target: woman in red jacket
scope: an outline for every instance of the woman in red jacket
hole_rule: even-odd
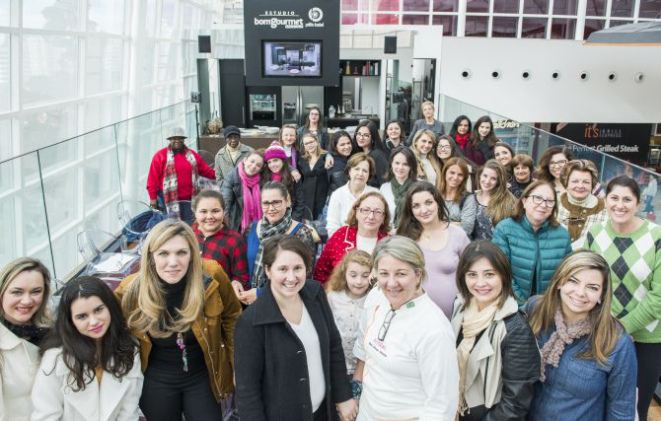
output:
[[[336,265],[337,266],[348,251],[355,249],[362,250],[371,254],[378,241],[387,236],[391,229],[390,224],[390,211],[385,198],[378,191],[371,191],[363,194],[354,204],[347,219],[348,226],[344,226],[338,229],[331,237],[324,248],[315,268],[314,279],[322,283],[326,282]]]
[[[191,224],[193,218],[192,209],[188,206],[179,206],[178,201],[190,201],[199,191],[198,182],[199,176],[215,180],[215,173],[196,152],[186,146],[184,141],[187,137],[182,127],[174,127],[167,139],[170,143],[169,146],[156,152],[152,159],[146,186],[150,199],[150,203],[153,208],[158,207],[158,198],[160,193],[169,212],[179,215],[181,219]]]

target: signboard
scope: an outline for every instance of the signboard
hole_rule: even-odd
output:
[[[591,123],[573,123],[567,124],[561,123],[556,126],[554,132],[561,136],[601,152],[641,166],[646,165],[652,128],[652,124],[613,124]]]
[[[340,21],[340,0],[251,0],[244,2],[245,57],[246,73],[246,82],[248,86],[339,86],[339,43]]]

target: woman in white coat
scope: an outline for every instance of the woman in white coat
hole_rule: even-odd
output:
[[[31,420],[36,421],[46,420],[89,421],[139,420],[138,405],[142,389],[143,379],[137,344],[131,336],[119,304],[109,287],[100,279],[92,277],[81,277],[69,282],[63,292],[54,328],[42,345],[45,352],[35,380],[32,395],[33,412]]]
[[[0,420],[24,421],[29,419],[32,411],[30,395],[40,359],[39,346],[51,323],[47,313],[47,303],[49,295],[50,275],[48,269],[38,260],[31,258],[19,258],[6,265],[0,273],[0,345]]]

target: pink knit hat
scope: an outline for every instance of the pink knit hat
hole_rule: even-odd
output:
[[[287,158],[284,148],[277,141],[273,141],[270,146],[266,149],[265,156],[265,162],[267,162],[271,159],[275,158],[279,158],[286,162]]]

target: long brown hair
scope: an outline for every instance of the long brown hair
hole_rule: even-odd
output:
[[[346,291],[348,288],[346,278],[346,274],[349,263],[356,263],[361,266],[367,267],[371,272],[373,265],[371,255],[364,251],[355,249],[350,251],[344,256],[339,265],[335,267],[328,281],[327,286],[328,290],[337,292]],[[369,292],[369,287],[366,292]],[[370,288],[372,283],[370,281]]]
[[[412,184],[407,191],[406,197],[404,205],[397,229],[397,234],[413,239],[415,241],[419,240],[423,230],[422,226],[413,214],[412,205],[412,199],[415,194],[423,192],[429,193],[437,204],[438,208],[438,215],[439,221],[445,222],[449,222],[448,212],[442,197],[439,191],[432,184],[425,181],[419,181]]]
[[[477,176],[478,184],[484,170],[487,169],[493,170],[497,175],[497,184],[493,190],[489,194],[489,203],[487,207],[487,212],[491,219],[494,227],[502,220],[507,218],[513,215],[515,206],[517,201],[516,197],[507,189],[507,182],[508,176],[505,167],[493,158],[485,163],[483,167],[478,171]]]
[[[467,185],[467,181],[470,176],[469,165],[465,159],[461,158],[450,158],[443,166],[440,179],[437,187],[441,194],[441,195],[445,195],[447,186],[446,176],[449,169],[453,166],[457,165],[461,170],[464,176],[463,182],[461,183],[453,200],[455,203],[459,204],[464,194],[467,190],[466,185]]]
[[[535,178],[541,180],[550,182],[554,182],[554,178],[550,171],[549,165],[553,155],[559,154],[563,154],[566,158],[568,162],[573,159],[573,155],[568,149],[563,146],[554,146],[547,149],[544,153],[540,159],[538,167],[535,173]]]
[[[438,141],[434,132],[428,129],[421,129],[416,132],[413,139],[410,147],[416,159],[417,165],[417,171],[418,177],[424,177],[425,181],[429,180],[425,170],[419,153],[416,146],[419,139],[423,136],[427,136],[432,142],[432,147],[426,157],[439,178],[441,173],[441,164],[439,159],[436,154],[436,148],[438,144]]]
[[[588,317],[591,325],[591,329],[588,338],[590,342],[590,347],[578,356],[579,358],[596,360],[600,365],[606,365],[608,357],[613,350],[623,331],[617,320],[611,315],[612,291],[612,285],[610,279],[610,268],[606,260],[600,255],[592,251],[582,250],[568,255],[560,264],[552,278],[548,288],[534,309],[530,318],[530,325],[537,338],[543,332],[548,332],[555,324],[554,319],[557,309],[561,308],[561,299],[559,289],[580,271],[591,269],[599,271],[602,276],[602,291],[599,303],[589,312]]]
[[[50,272],[40,260],[29,257],[22,257],[14,260],[7,264],[0,272],[0,299],[2,299],[12,281],[20,274],[24,272],[35,271],[41,274],[44,282],[43,289],[43,299],[39,308],[32,317],[31,321],[33,325],[40,327],[47,327],[51,325],[51,320],[48,308],[48,301],[50,297],[51,289],[51,279]],[[4,317],[4,310],[0,304],[0,317]]]

